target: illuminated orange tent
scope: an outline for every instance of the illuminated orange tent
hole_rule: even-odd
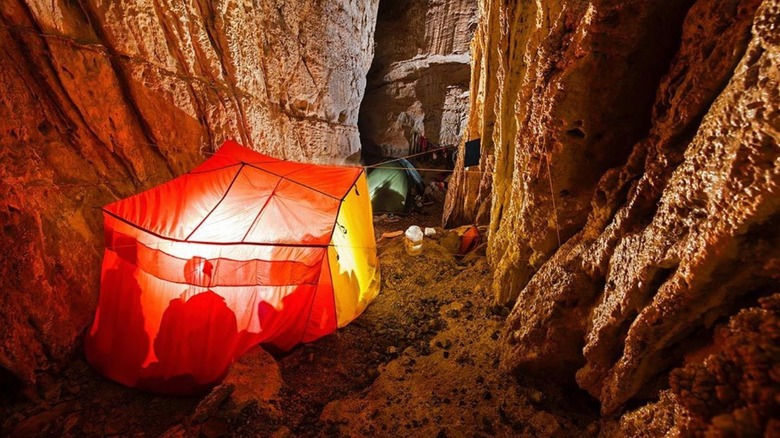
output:
[[[191,172],[158,187],[104,207],[105,249],[98,309],[84,345],[88,361],[104,375],[126,385],[163,393],[186,394],[204,391],[223,378],[230,364],[248,349],[260,342],[284,350],[330,333],[355,319],[378,293],[379,273],[368,189],[363,168],[323,166],[282,161],[254,152],[234,142],[226,142],[215,155]]]

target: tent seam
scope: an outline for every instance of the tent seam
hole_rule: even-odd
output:
[[[190,171],[183,175],[197,175],[204,174],[212,172],[215,172],[231,168],[231,167],[238,166],[244,164],[241,162],[237,162],[232,164],[212,169],[203,170],[201,171],[197,171],[197,168]]]
[[[210,282],[208,286],[205,286],[197,284],[172,280],[161,277],[139,266],[138,270],[143,273],[159,280],[167,282],[172,284],[185,286],[198,287],[209,289],[213,287],[220,288],[235,288],[258,287],[258,286],[272,288],[282,288],[305,285],[318,286],[318,282],[310,282],[306,281],[288,284],[271,284],[273,285],[264,284],[260,285],[256,284],[213,284]]]
[[[333,276],[334,271],[330,265],[330,260],[328,257],[328,266],[329,272],[331,279],[331,286],[333,291],[332,295],[333,299],[333,303],[335,322],[335,328],[338,329],[339,327],[339,314],[336,301],[336,289],[334,280]],[[337,255],[337,263],[338,261],[338,252]]]
[[[231,182],[220,199],[217,203],[198,224],[189,234],[183,241],[187,241],[199,228],[221,204],[227,196],[230,191],[237,180],[243,169],[244,165],[243,163],[236,173]]]
[[[179,243],[187,243],[207,245],[217,245],[221,246],[242,245],[265,246],[295,247],[310,248],[327,248],[330,244],[305,244],[281,243],[249,242],[217,242],[193,241],[178,239],[162,235],[138,225],[123,218],[114,213],[109,211],[104,208],[103,212],[124,223],[134,228],[153,236],[170,242]]]
[[[329,246],[333,246],[336,253],[336,260],[338,261],[339,257],[336,245],[332,243],[335,229],[338,224],[338,220],[341,210],[346,198],[354,187],[356,190],[356,185],[360,178],[365,173],[365,169],[361,169],[349,189],[341,199],[332,230],[331,231],[331,236]],[[334,315],[336,319],[336,329],[339,329],[339,319],[336,301],[336,290],[335,283],[333,279],[333,270],[330,265],[330,260],[328,257],[329,268],[331,279],[331,283],[333,291],[333,297]]]
[[[313,310],[313,304],[317,295],[319,291],[320,287],[319,280],[311,299],[310,307],[304,327],[298,344],[302,343],[311,320],[311,314]],[[327,248],[323,252],[323,256],[321,260],[320,269],[322,269],[322,264],[327,260],[329,264],[329,260],[327,257]],[[334,291],[334,305],[335,303],[335,289]],[[331,279],[331,285],[332,283],[332,277]],[[335,312],[335,306],[334,308],[334,314]],[[329,268],[330,271],[330,265]]]
[[[339,205],[334,222],[330,235],[330,242],[328,246],[332,245],[333,235],[338,224],[338,218],[345,199],[349,194],[356,185],[359,180],[360,176],[365,172],[365,170],[361,170],[358,175],[350,186],[349,190],[347,190],[344,196],[340,200]]]
[[[256,261],[266,263],[273,263],[280,262],[279,260],[266,259],[262,258],[246,259],[238,259],[227,257],[216,257],[214,258],[203,258],[206,260],[222,260],[232,262],[239,262],[237,263],[245,262],[247,263]],[[153,248],[150,246],[142,242],[137,242],[137,244],[146,248],[151,251],[157,251],[162,253],[171,258],[183,261],[188,261],[188,259],[176,256],[162,250]],[[319,262],[315,262],[310,265],[302,262],[283,260],[282,262],[289,262],[299,264],[308,268],[316,267]],[[326,246],[312,246],[319,248]],[[185,242],[188,243],[196,243],[194,242]],[[115,252],[119,252],[112,249]]]
[[[328,197],[338,200],[341,198],[331,195],[315,188],[295,180],[288,177],[284,175],[281,175],[258,166],[255,166],[251,164],[242,162],[243,164],[254,168],[273,175],[286,180],[290,182],[301,186],[309,189],[316,192]],[[342,168],[349,169],[354,168],[345,166]],[[360,173],[364,172],[361,168]],[[351,191],[351,185],[350,188]]]
[[[244,236],[242,237],[241,242],[243,243],[250,233],[261,215],[264,211],[268,204],[275,194],[281,183],[282,179],[281,176],[275,186],[262,206],[255,217],[253,221],[248,228]]]

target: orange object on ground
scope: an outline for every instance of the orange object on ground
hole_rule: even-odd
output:
[[[480,241],[480,236],[477,226],[472,226],[467,229],[461,237],[461,243],[460,248],[459,255],[464,255],[473,250],[479,245]]]
[[[356,318],[376,295],[380,285],[370,199],[363,169],[286,162],[262,155],[233,142],[226,142],[215,155],[191,172],[155,188],[104,207],[105,249],[98,309],[85,340],[86,359],[104,375],[125,385],[162,393],[187,394],[205,391],[223,378],[230,364],[255,344],[264,343],[286,350],[330,333]]]

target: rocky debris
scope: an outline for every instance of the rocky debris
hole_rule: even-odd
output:
[[[70,409],[66,403],[61,403],[41,413],[27,418],[20,422],[9,435],[19,437],[39,436],[47,434],[52,434],[52,429],[57,426],[57,421],[64,417]],[[63,428],[70,429],[70,425],[66,424]]]
[[[261,431],[266,436],[270,436],[270,431],[276,431],[284,436],[283,421],[281,409],[280,392],[283,384],[278,364],[272,356],[260,347],[254,347],[232,365],[224,381],[203,398],[195,408],[194,412],[181,423],[170,428],[163,436],[170,438],[202,435],[210,438],[241,435],[245,431]]]
[[[432,335],[426,345],[415,343],[398,347],[399,356],[380,366],[378,377],[368,389],[327,403],[319,420],[324,435],[353,436],[382,435],[407,436],[574,436],[585,433],[578,424],[592,421],[592,411],[571,409],[564,420],[558,413],[560,399],[553,389],[549,392],[552,402],[540,404],[540,392],[531,385],[518,387],[506,375],[496,372],[498,336],[494,336],[502,327],[504,318],[490,315],[490,298],[485,294],[476,293],[490,273],[484,257],[465,267],[457,264],[451,252],[441,246],[433,239],[427,238],[422,253],[415,257],[406,256],[401,242],[391,240],[382,245],[383,293],[393,300],[421,301],[406,311],[414,312],[418,306],[436,302],[440,322],[430,325],[422,323]],[[410,323],[401,325],[403,332],[416,332],[415,316]],[[531,395],[536,394],[536,406]]]
[[[126,388],[103,378],[95,372],[83,361],[77,360],[64,369],[58,380],[46,383],[47,387],[60,389],[47,392],[49,398],[25,401],[0,399],[0,436],[27,437],[80,437],[87,436],[128,435],[132,431],[141,431],[150,436],[158,436],[176,424],[183,422],[198,404],[198,399],[190,397],[163,397]]]
[[[242,356],[239,360],[232,364],[228,375],[222,384],[235,387],[230,396],[238,411],[253,403],[257,403],[261,409],[267,410],[271,416],[279,418],[280,414],[280,393],[283,382],[277,361],[268,353],[260,347],[255,347]]]
[[[406,156],[414,133],[423,135],[433,144],[452,145],[459,144],[468,107],[469,69],[469,45],[477,20],[477,2],[466,0],[436,1],[395,0],[380,3],[376,32],[376,52],[367,79],[366,94],[360,110],[360,131],[367,141],[380,146],[385,156]]]
[[[28,397],[36,397],[29,385],[42,379],[41,374],[54,372],[73,352],[79,335],[92,319],[97,299],[102,238],[100,206],[154,186],[192,168],[228,138],[281,158],[340,163],[360,148],[356,121],[373,52],[373,36],[378,0],[355,2],[347,0],[266,2],[201,1],[55,2],[11,0],[0,2],[0,114],[0,222],[4,226],[0,241],[3,248],[12,248],[0,266],[0,386],[28,385]]]
[[[224,383],[214,388],[207,396],[203,398],[195,409],[195,411],[186,422],[197,424],[203,423],[216,413],[219,408],[230,398],[236,388],[234,384]]]

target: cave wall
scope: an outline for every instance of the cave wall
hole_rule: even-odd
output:
[[[498,2],[489,2],[479,1],[477,28],[470,44],[471,61],[470,66],[469,107],[462,136],[464,141],[458,144],[460,152],[464,150],[465,141],[477,138],[481,139],[481,157],[477,171],[468,171],[464,167],[464,153],[459,153],[456,158],[455,171],[450,179],[443,212],[442,222],[445,227],[452,227],[474,223],[482,225],[488,224],[490,219],[491,194],[494,164],[493,129],[497,121],[499,100],[498,85],[504,83],[504,77],[497,77],[500,64],[502,71],[507,67],[506,58],[509,54],[506,39],[501,38],[506,32],[490,32],[501,28],[499,17],[500,6]]]
[[[780,435],[780,380],[773,370],[780,361],[780,293],[759,299],[758,304],[741,311],[724,324],[716,327],[713,344],[687,357],[685,365],[672,371],[669,377],[669,388],[662,391],[657,401],[644,405],[623,415],[617,420],[606,422],[601,435],[605,437],[648,436],[760,436],[771,437]]]
[[[477,2],[473,0],[438,1],[434,0],[385,0],[380,3],[377,21],[375,55],[367,79],[366,95],[360,110],[360,132],[367,144],[379,146],[386,156],[407,156],[413,131],[423,135],[435,144],[455,145],[460,141],[467,114],[470,67],[469,44],[477,23]]]
[[[80,333],[91,320],[97,300],[102,242],[102,220],[99,207],[163,182],[194,167],[228,138],[281,158],[338,163],[359,150],[358,113],[373,52],[373,34],[379,0],[278,1],[240,2],[233,0],[195,1],[9,0],[0,3],[0,222],[3,226],[0,244],[5,250],[0,275],[0,379],[32,384],[44,378],[75,350]]]
[[[778,4],[777,0],[613,1],[523,3],[481,0],[479,26],[473,44],[472,106],[467,131],[483,139],[482,171],[492,171],[492,178],[456,172],[448,196],[444,220],[450,224],[490,218],[488,257],[495,272],[493,291],[497,303],[514,303],[503,340],[502,366],[510,371],[576,384],[600,401],[603,414],[617,414],[629,401],[655,397],[652,389],[664,386],[670,368],[680,365],[685,355],[712,342],[713,327],[770,293],[780,276],[780,195],[780,106],[778,61]]]

